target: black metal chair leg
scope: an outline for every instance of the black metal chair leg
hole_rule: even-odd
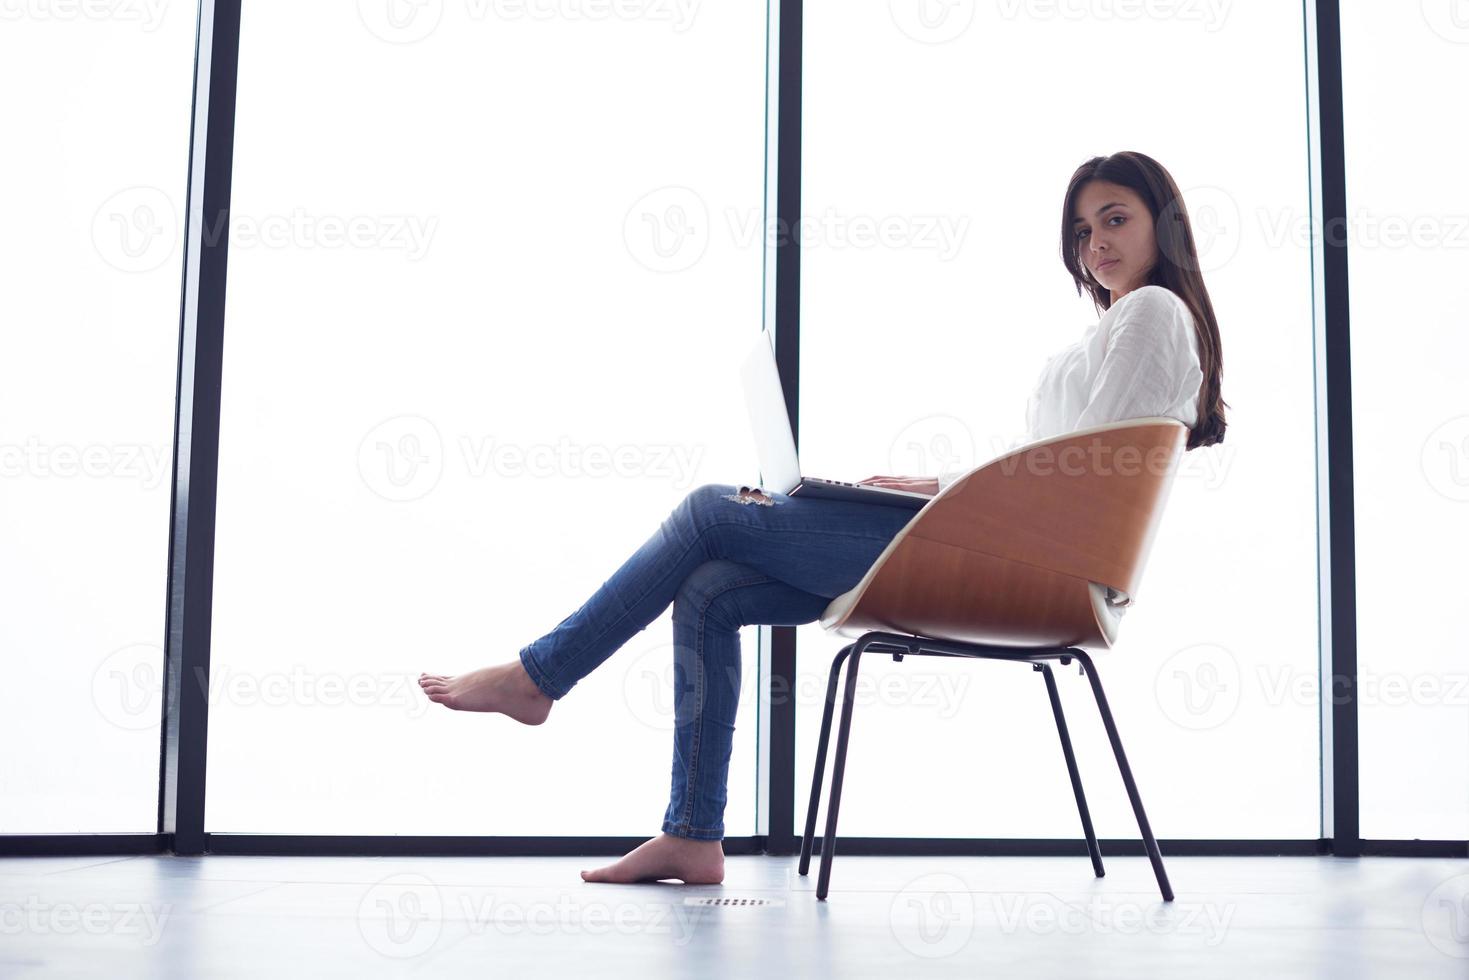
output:
[[[861,654],[866,644],[861,638],[851,647],[844,687],[842,711],[831,783],[816,894],[817,900],[824,900],[827,896],[832,862],[836,846],[836,833],[840,802],[855,696],[855,688]]]
[[[1034,667],[1042,673],[1047,689],[1080,815],[1095,875],[1099,878],[1105,875],[1100,851],[1086,801],[1073,749],[1053,673],[1049,665],[1038,662]]]
[[[812,781],[810,796],[797,873],[803,876],[808,874],[813,845],[814,834],[827,755],[828,745],[837,689],[841,667],[853,647],[850,643],[835,656],[831,666]]]
[[[1159,849],[1148,822],[1110,710],[1094,665],[1089,655],[1078,649],[1073,650],[1085,670],[1098,706],[1144,840],[1146,850],[1162,894],[1165,901],[1173,901],[1174,896],[1163,865]]]

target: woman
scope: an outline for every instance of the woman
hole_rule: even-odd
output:
[[[616,571],[583,606],[521,651],[517,660],[456,676],[422,674],[419,683],[430,699],[455,710],[498,711],[526,724],[539,725],[569,689],[673,604],[676,732],[671,797],[659,834],[609,866],[581,873],[584,881],[629,882],[676,878],[693,885],[723,881],[722,821],[741,670],[738,629],[749,624],[794,625],[816,621],[831,599],[853,587],[915,512],[886,505],[817,499],[707,484],[691,491],[647,542]],[[1191,228],[1177,185],[1160,164],[1139,152],[1123,152],[1085,162],[1071,178],[1063,206],[1061,256],[1079,291],[1089,290],[1102,318],[1080,341],[1049,360],[1027,407],[1026,443],[1109,421],[1148,416],[1172,416],[1190,427],[1187,450],[1222,442],[1225,424],[1220,388],[1222,357],[1214,312],[1201,278]],[[862,482],[935,494],[963,474],[953,471],[937,477],[873,476]]]

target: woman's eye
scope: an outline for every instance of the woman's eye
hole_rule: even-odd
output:
[[[1119,221],[1125,221],[1126,219],[1120,215],[1114,215],[1107,219],[1110,222],[1114,220]],[[1082,229],[1076,233],[1076,238],[1081,238],[1087,231],[1087,229]]]

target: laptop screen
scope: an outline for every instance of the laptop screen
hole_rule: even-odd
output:
[[[758,334],[741,369],[747,407],[761,472],[761,485],[776,492],[787,493],[800,483],[799,460],[780,381],[771,335],[762,329]]]

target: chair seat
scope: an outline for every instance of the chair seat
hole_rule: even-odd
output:
[[[1097,626],[1109,649],[1116,643],[1120,622],[1131,598],[1117,589],[1095,583],[1088,583],[1088,591]],[[848,621],[848,616],[859,600],[866,586],[865,580],[852,589],[832,599],[820,617],[820,625],[831,634],[849,638],[856,638],[869,631],[868,627]],[[977,634],[970,628],[963,636],[942,636],[931,630],[924,630],[923,634],[932,638],[965,642],[978,642],[1002,645],[1012,640],[1007,634],[1000,632]],[[915,632],[904,630],[895,624],[890,627],[901,632]]]

